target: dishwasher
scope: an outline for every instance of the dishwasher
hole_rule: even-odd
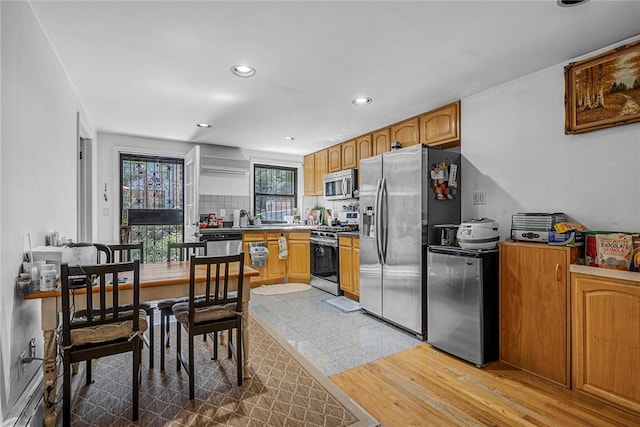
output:
[[[220,228],[209,228],[207,229],[201,229],[199,233],[199,241],[207,241],[207,256],[218,256],[238,254],[242,249],[242,229]]]
[[[498,249],[487,250],[479,249],[475,250],[446,246],[428,246],[427,308],[427,341],[433,346],[476,365],[481,368],[487,363],[498,358],[499,352],[499,311],[498,276]]]

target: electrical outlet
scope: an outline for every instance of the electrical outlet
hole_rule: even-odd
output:
[[[35,338],[33,338],[30,340],[29,349],[29,357],[30,359],[34,359],[36,356],[36,342]]]
[[[484,191],[474,191],[473,194],[473,204],[476,205],[482,205],[486,204],[486,192]]]

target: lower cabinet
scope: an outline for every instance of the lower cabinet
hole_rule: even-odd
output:
[[[259,286],[265,284],[273,284],[282,283],[286,278],[289,282],[310,283],[310,246],[309,239],[310,233],[306,231],[286,232],[251,232],[243,232],[243,249],[245,253],[245,265],[251,266],[250,243],[255,242],[264,242],[269,252],[266,267],[255,268],[260,274],[251,280],[252,286]],[[280,259],[279,239],[283,234],[287,239],[287,248],[288,254],[285,259]]]
[[[359,300],[359,275],[360,253],[360,243],[358,237],[340,236],[339,243],[340,289],[344,292],[346,296],[352,299]]]
[[[617,276],[635,278],[634,281],[573,272],[571,276],[572,290],[572,325],[573,385],[575,389],[605,400],[615,405],[640,413],[640,281],[635,275],[639,274],[625,272]]]

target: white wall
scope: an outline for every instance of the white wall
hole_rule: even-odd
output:
[[[632,231],[640,228],[640,123],[633,124],[576,135],[564,135],[564,65],[579,58],[515,80],[462,100],[462,150],[463,158],[462,219],[483,216],[499,221],[502,241],[509,238],[512,215],[519,212],[563,212],[592,230],[609,230]],[[472,192],[477,190],[486,191],[487,205],[473,206]]]
[[[55,230],[69,237],[75,237],[77,223],[76,188],[77,112],[81,111],[89,131],[93,133],[93,125],[84,112],[80,101],[64,70],[26,2],[0,2],[1,20],[1,129],[0,186],[1,190],[0,223],[0,326],[0,396],[2,400],[0,419],[4,419],[13,404],[33,376],[41,367],[40,363],[30,363],[24,376],[17,378],[19,353],[27,349],[28,341],[34,336],[37,341],[37,356],[42,357],[43,339],[40,327],[40,301],[24,301],[15,288],[15,278],[19,272],[25,249],[26,235],[30,233],[33,246],[44,245],[46,233]]]

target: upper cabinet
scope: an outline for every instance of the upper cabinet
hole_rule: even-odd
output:
[[[359,167],[359,160],[365,158],[373,156],[372,134],[368,134],[360,137],[355,140],[356,144],[356,150],[357,156],[356,163],[356,167]]]
[[[424,114],[420,116],[420,142],[425,145],[434,146],[445,148],[455,147],[460,145],[460,100],[453,103]]]
[[[305,156],[304,157],[304,196],[311,196],[315,195],[315,154],[310,154]]]
[[[336,172],[342,170],[342,151],[340,145],[336,145],[328,148],[328,172]]]
[[[373,133],[372,137],[372,141],[373,155],[378,155],[390,151],[391,145],[391,128],[386,128]]]
[[[402,148],[418,144],[420,143],[419,136],[419,117],[414,117],[414,118],[401,122],[391,126],[391,142],[398,141],[400,142]]]
[[[355,139],[340,144],[341,151],[342,155],[342,169],[357,168],[358,164],[357,151],[356,146],[357,144]]]
[[[315,188],[314,195],[319,196],[324,195],[324,175],[328,173],[328,149],[324,149],[315,153],[315,171],[314,186]]]

